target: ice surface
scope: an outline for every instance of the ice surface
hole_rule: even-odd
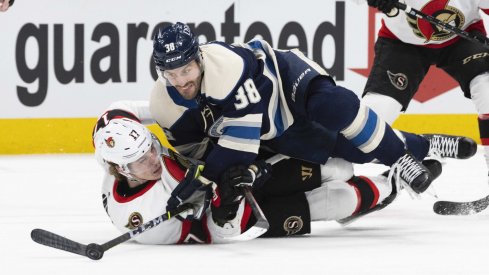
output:
[[[489,254],[489,209],[473,216],[439,216],[433,213],[432,206],[436,199],[424,194],[421,200],[412,200],[407,194],[403,194],[391,205],[385,209],[367,216],[346,227],[341,226],[335,222],[319,222],[313,224],[313,233],[307,236],[271,239],[260,239],[244,243],[217,245],[146,246],[130,243],[119,245],[108,251],[100,261],[93,261],[87,258],[39,245],[30,239],[30,231],[35,228],[42,228],[83,243],[103,243],[119,235],[106,216],[101,203],[100,188],[103,173],[92,155],[38,155],[34,156],[0,156],[0,269],[1,274],[198,274],[308,274],[489,274],[487,259]],[[440,199],[464,201],[477,199],[489,194],[487,171],[480,149],[478,154],[470,160],[449,160],[444,167],[443,175],[433,184]],[[381,165],[356,166],[357,174],[375,175],[385,170]]]

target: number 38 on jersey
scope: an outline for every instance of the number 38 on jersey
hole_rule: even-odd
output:
[[[237,90],[236,95],[235,97],[237,101],[235,104],[236,111],[247,107],[250,103],[255,104],[253,103],[258,103],[261,99],[261,97],[252,79],[247,79],[241,87]]]

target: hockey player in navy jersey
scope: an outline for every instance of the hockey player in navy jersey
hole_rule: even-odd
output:
[[[186,24],[177,23],[161,30],[155,35],[153,57],[160,76],[156,82],[150,98],[150,108],[152,115],[165,132],[171,144],[184,155],[205,160],[206,166],[202,174],[215,182],[230,166],[241,165],[248,166],[254,161],[260,148],[268,148],[275,152],[316,163],[325,163],[329,157],[340,157],[355,163],[364,163],[376,159],[398,171],[402,179],[417,193],[425,192],[433,179],[432,174],[418,161],[426,156],[430,147],[430,142],[421,136],[399,132],[399,136],[371,110],[362,104],[352,91],[336,85],[331,77],[317,64],[296,50],[274,50],[264,40],[253,40],[245,44],[229,44],[215,42],[199,45],[198,39]],[[456,142],[470,148],[461,154],[473,155],[473,141],[461,139]]]
[[[369,5],[389,15],[382,19],[382,23],[375,46],[375,59],[363,95],[362,101],[376,112],[383,119],[390,124],[394,122],[401,112],[406,110],[410,102],[417,92],[420,85],[431,65],[436,65],[458,82],[465,97],[471,99],[477,111],[480,138],[485,151],[486,163],[489,168],[489,51],[482,44],[469,41],[426,21],[407,14],[396,8],[397,0],[368,0]],[[487,44],[486,31],[481,17],[482,13],[489,14],[489,0],[403,0],[406,4],[422,12],[469,33]],[[435,142],[447,142],[442,139]]]

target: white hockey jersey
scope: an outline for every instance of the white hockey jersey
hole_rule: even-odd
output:
[[[102,187],[102,196],[104,208],[115,227],[123,233],[127,232],[165,213],[168,199],[176,186],[181,182],[185,175],[185,169],[170,156],[168,149],[163,147],[161,179],[148,182],[135,188],[129,188],[127,182],[120,182],[106,171]],[[251,209],[248,204],[242,202],[234,220],[230,221],[223,227],[216,225],[211,217],[210,207],[201,221],[181,221],[176,218],[172,218],[135,237],[135,241],[144,244],[170,244],[193,243],[226,243],[231,241],[227,238],[241,234],[249,220]],[[115,109],[110,109],[99,119],[95,131],[104,126],[111,119],[125,117],[133,119],[132,115],[141,116],[141,120],[149,122],[147,102],[120,102],[111,106]]]
[[[439,48],[447,46],[461,38],[453,34],[424,20],[408,15],[401,10],[398,16],[392,17],[385,17],[382,21],[382,26],[379,32],[379,37],[384,37],[401,40],[402,42],[432,48]],[[480,14],[480,10],[489,15],[489,0],[404,0],[405,3],[415,9],[432,16],[443,22],[447,23],[465,31],[477,30],[485,34],[485,29]]]

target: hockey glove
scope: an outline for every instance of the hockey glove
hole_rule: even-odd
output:
[[[221,226],[228,221],[234,219],[243,195],[242,186],[249,186],[254,188],[252,189],[257,189],[263,186],[264,182],[271,177],[271,165],[263,161],[259,161],[248,168],[242,165],[234,166],[225,171],[221,177],[219,188],[220,203],[213,203],[211,207],[214,221]]]
[[[396,0],[368,0],[368,5],[376,8],[384,13],[390,17],[394,17],[398,15],[399,14],[399,10],[397,9],[396,4],[400,1]]]
[[[193,220],[200,220],[208,207],[212,196],[212,182],[207,182],[200,174],[204,167],[203,165],[192,165],[187,171],[184,178],[173,191],[167,203],[167,211],[173,212],[180,206],[186,205],[190,206],[190,210],[179,215],[180,219]]]

